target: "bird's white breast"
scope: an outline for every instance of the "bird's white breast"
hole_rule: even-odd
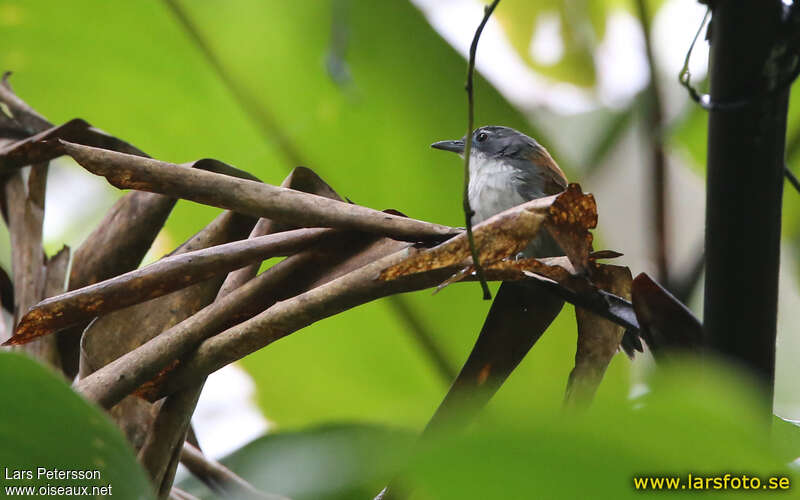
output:
[[[519,189],[523,181],[518,170],[514,165],[495,159],[491,159],[481,154],[472,154],[470,164],[470,179],[468,190],[470,204],[475,213],[472,220],[473,224],[477,224],[503,211],[536,198],[546,196],[543,177],[535,175],[526,175],[527,182],[523,189]],[[542,257],[564,255],[563,251],[548,232],[543,231],[536,236],[519,255],[523,257]],[[526,196],[519,194],[526,192]]]
[[[514,167],[501,161],[491,159],[481,154],[472,154],[470,164],[470,180],[468,190],[469,199],[471,207],[475,212],[472,222],[476,224],[481,222],[496,214],[523,203],[528,200],[522,198],[515,187]]]

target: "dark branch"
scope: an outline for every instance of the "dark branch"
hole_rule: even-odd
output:
[[[797,191],[800,192],[800,181],[791,171],[786,164],[784,167],[784,176]]]
[[[32,307],[19,323],[9,345],[25,344],[32,339],[98,316],[155,298],[206,280],[214,276],[237,269],[253,262],[258,262],[277,256],[287,256],[310,247],[332,231],[318,228],[308,228],[251,238],[213,246],[166,257],[152,264],[100,282],[47,299]]]
[[[60,141],[64,153],[69,155],[85,168],[95,174],[105,176],[111,184],[120,188],[156,192],[234,211],[242,214],[270,218],[301,227],[337,227],[371,232],[409,241],[442,241],[461,232],[456,229],[379,211],[298,191],[154,160]]]
[[[652,159],[652,178],[654,230],[654,237],[658,280],[669,283],[668,241],[667,239],[668,229],[667,183],[666,160],[663,141],[664,120],[659,81],[654,53],[652,45],[649,13],[645,0],[636,0],[637,9],[643,31],[650,76],[650,82],[647,94],[649,98],[649,106],[645,107],[647,120]]]

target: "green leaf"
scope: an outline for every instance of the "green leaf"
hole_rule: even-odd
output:
[[[88,493],[126,499],[142,499],[153,498],[149,483],[123,436],[105,414],[74,393],[63,379],[24,355],[0,351],[0,380],[4,388],[5,404],[0,407],[0,473],[5,494],[9,495],[8,488],[16,486],[33,486],[38,494],[55,494],[38,488],[61,487],[88,487]],[[104,495],[94,488],[108,488]],[[89,475],[83,476],[74,477],[77,473]]]
[[[790,105],[787,118],[786,161],[787,165],[796,176],[800,175],[800,117],[800,111],[800,92],[795,85],[790,95]],[[783,213],[782,236],[794,246],[796,251],[800,246],[800,193],[792,187],[790,183],[786,180],[783,199]]]
[[[646,494],[634,488],[634,477],[675,477],[686,483],[689,475],[724,479],[744,475],[757,478],[769,488],[769,478],[796,480],[796,474],[785,465],[798,454],[797,427],[783,422],[774,423],[770,440],[770,418],[758,412],[765,408],[748,377],[710,360],[680,359],[661,363],[648,380],[649,393],[632,401],[623,393],[604,399],[584,413],[534,412],[519,408],[482,416],[469,430],[441,434],[434,439],[415,443],[413,434],[382,427],[344,424],[264,436],[223,460],[225,464],[264,492],[284,494],[297,500],[371,498],[392,479],[412,490],[412,500],[564,498],[634,499]],[[756,491],[730,488],[710,493],[725,498],[751,498]],[[191,478],[178,486],[206,499],[212,495]],[[537,387],[531,387],[528,394],[536,394]],[[766,494],[780,493],[764,488]]]
[[[528,414],[484,421],[472,433],[447,436],[413,460],[414,477],[418,482],[418,494],[413,498],[460,499],[507,498],[587,498],[613,499],[640,498],[643,492],[633,489],[634,476],[675,476],[687,481],[687,474],[716,476],[745,474],[759,477],[763,485],[770,476],[788,476],[794,482],[783,458],[770,447],[768,436],[769,421],[753,410],[764,406],[753,396],[749,382],[740,374],[727,369],[687,361],[662,369],[651,385],[651,393],[631,404],[621,400],[614,404],[598,404],[584,416]],[[752,490],[726,490],[724,498],[752,498]]]
[[[339,424],[325,426],[297,432],[271,434],[255,440],[224,459],[222,463],[263,492],[288,496],[294,500],[348,500],[358,498],[373,498],[388,482],[400,467],[413,442],[413,436],[408,432],[382,427],[357,424]],[[218,498],[195,479],[190,477],[179,483],[178,487],[201,498]]]
[[[498,7],[495,14],[511,43],[521,57],[537,72],[554,79],[584,86],[592,86],[595,82],[595,71],[592,51],[594,42],[602,33],[605,27],[605,13],[599,2],[590,2],[594,8],[589,8],[584,1],[570,4],[556,0],[548,0],[537,2],[522,0],[506,0]],[[538,23],[544,19],[543,15],[559,21],[559,33],[563,48],[563,55],[555,64],[540,64],[531,54],[530,47]],[[598,26],[593,25],[592,20],[597,21]],[[601,28],[598,34],[597,27]]]
[[[668,142],[674,151],[685,152],[686,164],[700,175],[705,176],[707,157],[708,112],[695,103],[690,103],[684,114],[669,132]]]
[[[789,421],[777,416],[773,416],[772,429],[771,437],[774,445],[785,461],[790,462],[800,458],[800,427],[796,421]]]

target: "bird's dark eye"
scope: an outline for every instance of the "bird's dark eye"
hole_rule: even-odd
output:
[[[485,132],[482,132],[477,135],[476,139],[478,142],[482,142],[486,140],[488,136]]]

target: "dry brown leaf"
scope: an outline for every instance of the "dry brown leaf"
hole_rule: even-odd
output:
[[[592,250],[593,235],[588,230],[596,227],[598,218],[596,202],[592,194],[584,194],[578,184],[573,183],[569,185],[565,191],[557,196],[549,208],[549,216],[546,223],[546,227],[553,237],[569,258],[574,267],[577,274],[583,274],[589,267],[589,255]]]
[[[7,345],[18,345],[76,323],[139,303],[156,298],[243,266],[252,262],[275,256],[291,254],[309,247],[331,230],[325,229],[301,229],[218,245],[164,258],[150,265],[101,282],[42,301],[27,312],[18,325],[13,337],[7,341]]]
[[[467,423],[490,399],[538,340],[561,310],[565,302],[545,288],[532,283],[504,282],[499,288],[476,342],[468,358],[425,430],[426,435],[438,429]]]
[[[703,325],[692,313],[688,308],[666,290],[644,273],[640,273],[633,282],[633,305],[642,327],[642,336],[655,356],[660,357],[665,351],[680,350],[687,352],[696,352],[701,348],[703,337]]]
[[[497,263],[522,251],[544,226],[564,249],[575,270],[580,273],[588,266],[592,237],[588,229],[595,228],[597,221],[596,205],[592,194],[583,194],[578,184],[572,184],[560,194],[531,201],[503,212],[474,227],[475,242],[481,263],[487,269]],[[378,279],[388,281],[413,274],[459,265],[470,266],[470,251],[466,234],[462,234],[431,249],[414,254],[404,261],[383,271]],[[472,273],[466,268],[450,280],[457,281]]]
[[[0,149],[0,170],[9,171],[13,169],[37,163],[46,162],[62,155],[61,148],[56,142],[48,139],[60,138],[72,142],[80,142],[91,126],[86,121],[79,119],[73,119],[59,126],[50,128],[30,137],[10,144]]]
[[[574,368],[570,374],[565,399],[565,405],[573,407],[584,407],[590,403],[614,354],[619,350],[620,343],[625,332],[625,328],[583,308],[575,307],[578,330],[578,338]],[[598,287],[630,301],[632,276],[628,267],[598,264],[592,270],[593,283]]]

